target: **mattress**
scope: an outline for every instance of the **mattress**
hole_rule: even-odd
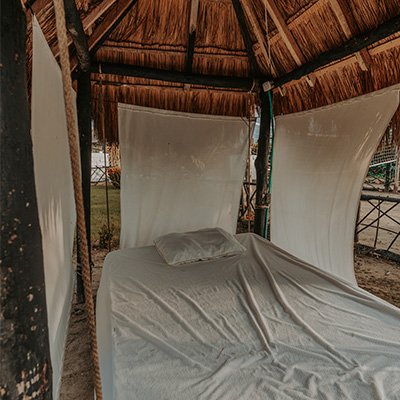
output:
[[[171,268],[165,264],[153,246],[115,251],[106,257],[97,300],[97,327],[104,398],[108,400],[213,399],[283,399],[352,399],[400,399],[400,310],[368,293],[299,260],[254,234],[241,234],[236,237],[247,249],[243,255]]]

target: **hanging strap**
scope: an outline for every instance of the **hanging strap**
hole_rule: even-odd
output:
[[[95,314],[91,281],[88,246],[87,240],[83,199],[80,165],[79,145],[77,127],[77,122],[74,107],[74,101],[72,95],[72,82],[70,72],[70,66],[64,7],[63,0],[53,0],[55,12],[58,43],[60,51],[60,58],[63,86],[65,108],[67,124],[70,157],[72,172],[75,203],[77,218],[77,228],[80,244],[82,267],[82,273],[89,329],[91,340],[92,358],[95,376],[95,388],[97,400],[103,400],[101,385],[95,321]]]

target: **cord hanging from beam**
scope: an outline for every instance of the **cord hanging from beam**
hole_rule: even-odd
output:
[[[91,277],[89,255],[87,241],[85,218],[80,167],[79,140],[78,142],[77,122],[74,110],[74,101],[71,90],[72,86],[72,82],[70,72],[70,64],[68,48],[68,41],[66,29],[65,13],[63,0],[53,0],[56,20],[57,36],[60,48],[60,58],[63,86],[68,135],[69,148],[73,182],[75,202],[77,217],[77,229],[82,247],[81,257],[82,265],[82,272],[85,294],[85,302],[87,310],[89,330],[91,339],[92,357],[94,371],[96,399],[103,400],[100,373],[95,320],[95,315]]]

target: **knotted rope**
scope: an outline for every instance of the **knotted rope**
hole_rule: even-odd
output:
[[[70,157],[72,172],[75,203],[77,218],[77,229],[80,242],[82,269],[82,273],[88,322],[91,340],[92,359],[94,368],[95,388],[97,400],[103,400],[101,384],[95,321],[95,315],[89,258],[84,209],[80,165],[79,144],[76,115],[74,109],[74,100],[72,94],[72,81],[70,73],[70,66],[65,15],[63,0],[53,0],[55,12],[58,43],[60,52],[60,58],[67,125]]]

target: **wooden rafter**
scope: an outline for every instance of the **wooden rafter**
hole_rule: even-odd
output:
[[[251,71],[253,76],[260,76],[260,69],[258,65],[256,57],[254,52],[252,40],[249,31],[247,27],[246,22],[245,16],[241,5],[240,0],[232,0],[232,2],[234,9],[239,25],[242,36],[248,56]]]
[[[117,0],[104,0],[99,6],[94,9],[82,20],[83,30],[86,32],[90,31],[93,26],[109,9]],[[47,2],[49,4],[52,0],[37,0],[32,7],[33,12],[36,14],[41,10],[41,7],[45,7]],[[54,57],[59,58],[59,49],[57,41],[51,48],[52,54],[53,52]],[[73,41],[70,36],[68,39],[68,46],[72,45]]]
[[[297,80],[313,72],[322,68],[329,68],[329,64],[340,61],[349,56],[356,60],[354,54],[381,40],[382,40],[400,31],[400,14],[372,30],[352,38],[341,46],[337,48],[332,49],[321,54],[313,60],[301,66],[295,70],[285,75],[278,78],[274,83],[275,86],[281,86],[293,81]],[[393,47],[399,42],[398,37],[392,42],[396,43]],[[388,48],[387,42],[381,46],[385,46],[386,51]],[[375,54],[371,49],[370,53]]]
[[[282,15],[275,4],[274,0],[263,0],[265,6],[267,10],[275,24],[285,44],[297,65],[300,66],[306,61],[290,30],[289,29]]]
[[[257,18],[253,10],[249,4],[248,5],[248,0],[242,0],[241,2],[245,13],[252,28],[253,33],[256,37],[258,45],[259,45],[259,49],[271,71],[271,75],[276,78],[277,72],[270,57],[269,53],[267,49],[263,34],[260,29]]]
[[[378,54],[384,51],[390,50],[390,49],[398,47],[400,48],[400,36],[393,38],[393,39],[379,45],[372,48],[369,52],[371,56]]]
[[[84,17],[82,21],[85,31],[90,29],[110,8],[118,0],[104,0],[85,17]]]
[[[199,0],[191,0],[190,12],[189,21],[189,27],[188,44],[187,51],[186,72],[192,72],[193,60],[196,35],[197,22],[198,16],[199,4]]]
[[[119,0],[113,4],[100,24],[96,26],[91,36],[89,37],[88,42],[89,51],[95,53],[96,51],[106,39],[110,33],[133,6],[136,4],[137,0]],[[77,65],[77,61],[75,57],[71,61],[71,70],[75,69]]]
[[[329,0],[330,6],[335,15],[338,20],[342,30],[347,40],[349,40],[352,36],[352,31],[350,26],[347,20],[341,5],[340,6],[339,0]],[[357,52],[356,56],[359,62],[359,64],[362,70],[367,71],[369,67],[370,63],[370,57],[367,49],[363,49],[363,51]]]
[[[107,14],[104,19],[95,29],[93,33],[89,38],[89,49],[91,52],[95,52],[107,38],[109,35],[137,2],[137,0],[118,0],[112,7]]]
[[[82,71],[88,72],[90,68],[90,55],[88,47],[87,40],[82,23],[79,13],[76,6],[75,0],[64,0],[64,4],[66,23],[67,28],[70,35],[74,44],[76,52],[76,56],[78,60],[79,68]]]

